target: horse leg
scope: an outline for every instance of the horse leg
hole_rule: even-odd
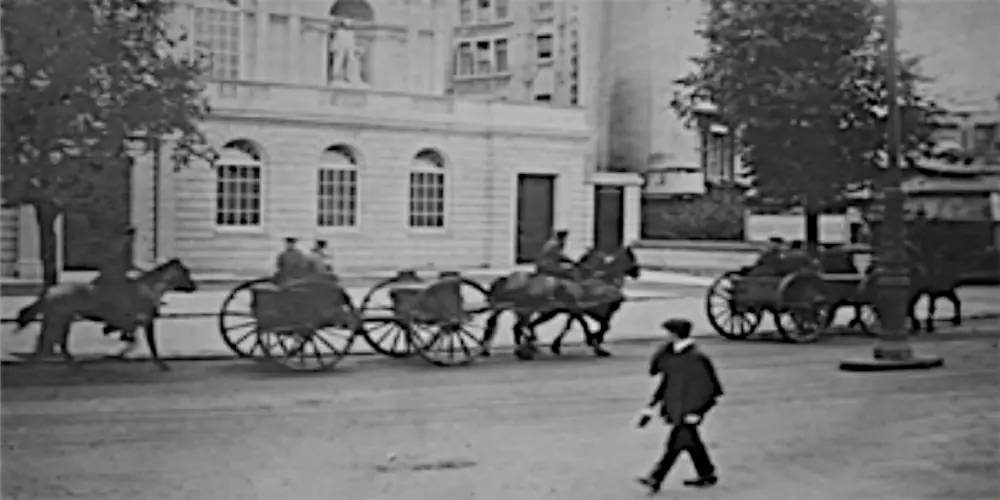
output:
[[[155,320],[151,318],[143,323],[143,328],[146,342],[150,352],[153,363],[163,372],[170,371],[170,367],[161,359],[158,350],[155,333]],[[134,344],[134,336],[133,338],[133,346]]]
[[[487,357],[491,356],[491,350],[499,320],[502,310],[494,310],[487,320],[485,327],[484,334],[483,349],[482,356]]]
[[[569,315],[564,323],[564,325],[553,341],[550,347],[551,352],[555,355],[561,355],[562,342],[565,336],[569,331],[574,320],[574,315]]]
[[[935,328],[934,324],[936,312],[936,303],[939,296],[936,292],[928,292],[928,307],[927,316],[925,320],[925,328],[928,333],[934,332]]]
[[[956,288],[952,288],[941,295],[953,304],[953,316],[950,322],[955,326],[960,326],[962,323],[962,316],[961,312],[962,308],[962,304],[961,300],[957,294]]]
[[[611,353],[603,348],[602,346],[604,338],[610,328],[610,321],[606,318],[601,318],[598,331],[594,334],[595,340],[592,346],[595,356],[600,357],[607,357],[611,356]]]
[[[73,322],[73,317],[66,319],[61,318],[54,323],[52,333],[55,337],[54,342],[58,343],[61,351],[62,357],[68,368],[75,371],[80,369],[79,363],[77,363],[68,346],[68,339]]]
[[[529,360],[533,359],[535,349],[533,344],[535,343],[534,332],[528,332],[528,325],[530,321],[530,315],[518,311],[514,329],[514,339],[515,345],[514,352],[517,358],[521,360]]]

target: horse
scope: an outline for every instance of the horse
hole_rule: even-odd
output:
[[[600,346],[609,327],[611,318],[625,300],[621,290],[625,276],[638,277],[640,269],[631,247],[625,247],[609,257],[593,250],[588,252],[578,261],[574,271],[575,279],[564,279],[542,274],[519,271],[496,279],[489,287],[488,300],[493,311],[487,321],[484,338],[484,354],[488,355],[495,333],[499,317],[505,310],[515,312],[516,319],[513,331],[516,348],[515,353],[520,359],[530,359],[534,350],[535,328],[561,314],[570,314],[563,330],[558,337],[555,352],[559,352],[562,339],[574,320],[581,324],[587,344],[592,347],[596,356],[603,357],[610,354]],[[588,316],[600,322],[601,328],[596,335],[592,333],[584,318]],[[526,346],[521,343],[526,334],[530,341]]]
[[[126,346],[116,356],[123,357],[135,347],[135,331],[142,327],[154,364],[162,371],[169,371],[169,367],[160,359],[155,336],[154,320],[158,315],[163,294],[172,291],[190,293],[198,290],[189,270],[180,260],[175,258],[143,274],[131,282],[129,289],[118,292],[129,296],[114,296],[113,304],[131,308],[120,312],[127,320],[110,320],[107,316],[106,296],[92,283],[75,282],[58,284],[45,290],[36,301],[21,309],[18,314],[16,331],[20,331],[40,314],[42,324],[32,359],[53,351],[54,346],[59,345],[64,360],[71,367],[78,366],[68,347],[68,341],[72,323],[80,319],[106,324],[122,331],[122,339],[129,339]]]

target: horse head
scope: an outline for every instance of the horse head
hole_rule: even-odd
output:
[[[190,269],[186,266],[177,258],[174,258],[159,266],[149,273],[158,275],[166,286],[168,290],[184,293],[191,293],[197,291],[198,287],[193,278]]]
[[[609,255],[602,252],[591,258],[596,261],[595,265],[597,269],[594,274],[602,276],[611,281],[617,281],[624,277],[629,277],[633,279],[638,279],[641,272],[640,266],[631,245],[626,245],[615,252]]]

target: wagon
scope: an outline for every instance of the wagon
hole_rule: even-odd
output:
[[[871,277],[860,273],[822,273],[808,268],[783,276],[751,276],[744,270],[727,272],[713,282],[706,295],[706,314],[711,325],[723,337],[733,340],[747,338],[757,331],[765,315],[770,314],[780,335],[789,342],[798,343],[814,342],[830,328],[838,308],[845,306],[856,307],[856,317],[850,322],[870,334],[877,329],[877,317],[871,305],[874,297]]]
[[[332,368],[352,347],[359,336],[377,353],[393,357],[418,356],[438,366],[455,366],[468,364],[484,352],[483,330],[476,326],[475,317],[489,310],[485,290],[481,285],[454,272],[444,272],[434,279],[425,281],[411,271],[402,271],[393,277],[378,283],[367,292],[357,308],[344,289],[332,281],[327,287],[313,283],[303,291],[276,287],[269,278],[250,280],[235,287],[223,302],[218,318],[219,329],[224,342],[237,356],[272,361],[296,371],[317,371]],[[376,299],[383,292],[388,300],[383,303]]]

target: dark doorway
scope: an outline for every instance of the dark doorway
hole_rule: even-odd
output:
[[[624,235],[624,188],[620,186],[607,186],[597,185],[595,189],[595,199],[594,203],[595,211],[594,221],[595,247],[599,250],[606,252],[613,252],[622,246]]]
[[[554,204],[555,182],[556,177],[552,175],[536,175],[520,174],[518,178],[517,197],[518,201],[517,222],[516,261],[520,263],[530,262],[534,260],[547,239],[551,237],[554,229]]]
[[[118,243],[125,228],[131,224],[131,170],[129,166],[108,164],[103,168],[94,170],[93,193],[86,201],[77,203],[64,215],[64,233],[63,237],[64,269],[74,271],[99,269]]]

